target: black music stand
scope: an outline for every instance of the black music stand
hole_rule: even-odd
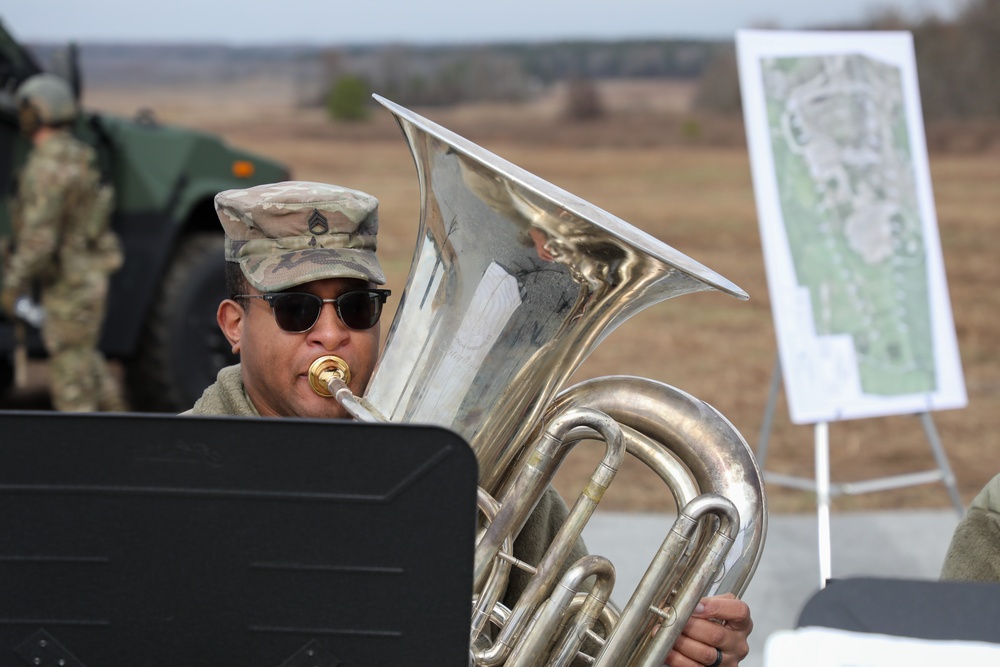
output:
[[[370,426],[338,421],[5,412],[0,421],[0,667],[191,667],[201,665],[253,667],[333,667],[337,665],[467,665],[477,477],[474,454],[459,436],[442,428],[395,425]]]
[[[1000,626],[996,623],[1000,615],[1000,583],[943,581],[859,577],[832,580],[807,601],[797,622],[797,627],[818,626],[850,631],[934,640],[961,640],[1000,643]]]

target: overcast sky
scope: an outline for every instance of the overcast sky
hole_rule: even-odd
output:
[[[145,2],[141,0],[1,0],[0,19],[17,38],[28,41],[219,42],[235,45],[264,44],[344,44],[394,41],[404,43],[530,41],[571,38],[600,39],[684,37],[732,37],[737,28],[761,26],[795,29],[862,21],[883,8],[893,7],[914,18],[933,12],[941,16],[952,16],[960,0],[505,0],[490,2],[479,0],[254,0],[227,2],[220,0],[167,0],[163,2]]]

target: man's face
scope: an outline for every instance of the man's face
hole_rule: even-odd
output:
[[[19,127],[23,135],[32,139],[41,126],[38,113],[31,104],[23,100],[18,109]]]
[[[316,324],[306,332],[289,333],[278,327],[269,304],[262,299],[246,299],[238,303],[227,299],[220,305],[218,316],[220,326],[232,345],[234,352],[240,355],[244,385],[249,397],[262,416],[325,418],[348,418],[347,413],[336,399],[321,397],[312,390],[308,378],[308,369],[315,359],[332,353],[348,362],[351,373],[350,388],[355,395],[362,395],[377,361],[380,325],[364,330],[350,330],[339,318],[333,303],[325,303]],[[348,291],[372,287],[369,283],[356,279],[336,278],[307,283],[288,291],[311,293],[325,299],[335,298]],[[260,294],[251,288],[249,294]]]

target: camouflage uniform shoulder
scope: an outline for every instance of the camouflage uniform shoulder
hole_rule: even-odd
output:
[[[65,157],[89,157],[95,154],[91,146],[76,138],[69,130],[59,130],[53,134],[40,145],[36,147],[36,151],[41,155],[48,157],[59,155]]]
[[[25,167],[25,179],[38,180],[42,184],[51,187],[60,183],[98,175],[96,164],[96,152],[90,146],[74,137],[67,131],[59,131],[32,151]]]
[[[45,160],[59,159],[66,161],[86,163],[96,158],[96,154],[93,148],[86,143],[78,139],[67,130],[59,130],[53,134],[39,145],[35,147],[32,153]]]

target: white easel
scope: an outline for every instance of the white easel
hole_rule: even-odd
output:
[[[906,31],[814,31],[742,30],[737,33],[737,52],[745,123],[766,269],[780,357],[775,365],[757,453],[758,464],[763,471],[779,386],[785,385],[791,419],[795,424],[814,424],[815,472],[814,479],[764,473],[765,481],[816,493],[819,530],[820,588],[831,575],[829,514],[831,495],[861,493],[943,481],[960,516],[964,511],[953,476],[929,411],[965,407],[967,401],[948,295],[928,164],[912,34]],[[851,321],[852,327],[816,326],[818,319],[828,323],[834,299],[822,294],[815,274],[811,286],[800,279],[794,250],[799,250],[798,265],[805,266],[811,253],[828,252],[820,237],[830,240],[846,229],[831,199],[803,194],[794,185],[812,184],[814,194],[827,191],[826,174],[837,158],[846,174],[853,169],[860,181],[877,172],[887,178],[872,185],[888,198],[895,192],[905,196],[906,208],[918,212],[906,219],[912,234],[922,240],[913,248],[923,253],[920,271],[926,278],[926,288],[913,291],[905,298],[927,309],[926,322],[920,323],[919,355],[933,372],[934,382],[923,390],[889,395],[865,391],[853,328],[864,323],[860,310],[841,313],[841,324]],[[841,484],[830,483],[829,421],[892,414],[919,415],[938,467],[934,470]],[[857,168],[854,143],[838,140],[839,122],[851,122],[819,107],[812,115],[802,100],[834,100],[846,90],[842,83],[829,88],[831,72],[852,79],[842,63],[851,61],[873,67],[871,80],[891,96],[892,108],[875,106],[863,122],[905,131],[909,154],[872,154],[876,162],[889,155],[887,169]],[[843,263],[859,249],[848,243],[833,243],[825,280],[839,286],[841,277],[853,275]],[[790,238],[785,215],[799,215],[812,205],[818,214],[808,220],[817,234]],[[801,153],[800,148],[825,136],[820,154]],[[859,293],[863,286],[843,284],[844,293]],[[837,215],[838,223],[822,231],[828,215]],[[891,281],[888,274],[859,279],[862,285],[878,277]],[[845,185],[839,192],[851,197],[859,193]],[[773,114],[782,109],[782,123],[772,124]],[[805,67],[793,77],[786,69],[801,65]],[[910,176],[901,181],[892,175],[904,172]],[[804,156],[802,160],[788,161],[791,154]],[[788,132],[792,126],[801,126],[801,132]],[[788,88],[793,79],[801,89]],[[859,137],[871,131],[858,128]],[[775,144],[782,148],[777,160]],[[894,245],[891,254],[904,247]],[[862,197],[859,206],[870,204]]]
[[[815,492],[817,505],[819,553],[820,588],[824,588],[831,575],[830,498],[839,495],[852,495],[917,485],[940,481],[945,485],[952,502],[960,517],[964,515],[964,507],[957,489],[956,481],[930,413],[926,411],[919,413],[929,443],[938,465],[937,469],[854,482],[831,484],[830,477],[829,444],[829,422],[819,422],[814,425],[815,475],[812,479],[777,473],[767,473],[765,467],[768,444],[778,392],[782,383],[780,359],[774,366],[756,457],[765,481],[782,486]]]

